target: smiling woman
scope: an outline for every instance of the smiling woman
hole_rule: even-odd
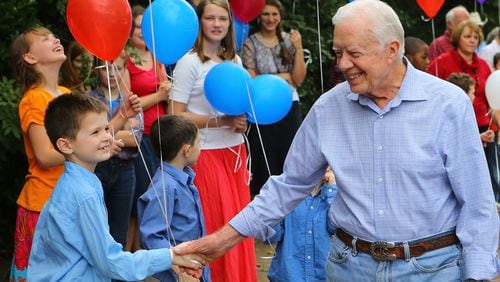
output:
[[[258,194],[261,187],[270,175],[281,174],[285,158],[294,136],[301,123],[301,115],[297,87],[302,84],[306,76],[306,69],[303,52],[302,39],[299,30],[293,30],[288,33],[282,31],[282,25],[284,14],[284,9],[280,1],[274,0],[267,0],[263,9],[258,18],[259,31],[248,38],[244,44],[242,50],[243,63],[252,77],[267,74],[275,75],[284,79],[291,88],[293,96],[293,103],[291,108],[283,119],[272,124],[257,127],[255,123],[250,123],[250,130],[248,136],[251,148],[252,168],[252,179],[250,184],[252,194]],[[256,120],[260,120],[257,115]]]

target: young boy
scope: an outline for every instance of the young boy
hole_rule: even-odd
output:
[[[161,166],[156,172],[148,189],[139,199],[137,204],[140,238],[143,246],[147,249],[167,248],[188,241],[200,238],[205,235],[204,220],[198,191],[193,182],[195,175],[194,171],[189,167],[195,164],[200,154],[200,137],[197,126],[191,121],[181,116],[170,115],[161,117],[151,128],[151,139],[155,151],[163,161]],[[178,281],[178,274],[171,269],[154,275],[161,281]],[[205,267],[202,277],[202,281],[210,281],[209,269]]]
[[[418,38],[414,37],[405,37],[405,55],[413,66],[417,69],[425,72],[430,62],[428,53],[429,51],[428,45],[422,40]]]
[[[276,234],[268,240],[271,243],[278,243],[275,256],[272,261],[268,274],[269,280],[273,282],[304,281],[326,281],[326,273],[325,269],[326,261],[329,249],[330,237],[336,229],[328,223],[328,211],[337,191],[337,187],[335,183],[335,177],[331,169],[327,169],[322,181],[315,188],[305,199],[302,203],[297,206],[282,222],[274,227]]]
[[[458,73],[452,73],[446,80],[456,85],[462,89],[469,97],[472,103],[475,99],[475,82],[473,78],[469,74],[465,73],[461,73],[457,72]],[[486,147],[486,144],[494,141],[495,134],[492,129],[488,129],[480,134],[481,139]]]
[[[106,106],[98,100],[86,95],[67,94],[56,97],[48,106],[45,118],[45,125],[48,137],[55,148],[65,157],[64,172],[57,183],[51,196],[41,212],[36,228],[27,276],[28,281],[108,281],[112,279],[131,280],[140,280],[155,273],[168,269],[174,264],[197,269],[196,276],[201,275],[200,262],[204,263],[200,257],[183,257],[176,255],[168,248],[148,251],[139,251],[133,254],[122,251],[122,246],[113,240],[108,230],[107,213],[104,203],[102,185],[93,172],[97,163],[109,159],[112,143],[112,138],[109,132]]]

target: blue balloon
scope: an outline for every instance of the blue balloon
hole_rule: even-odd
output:
[[[269,74],[265,74],[254,78],[252,82],[253,86],[253,91],[251,97],[251,102],[253,106],[253,112],[250,107],[247,111],[247,120],[260,125],[265,125],[272,124],[279,121],[287,115],[291,108],[293,101],[291,86],[282,78],[278,76]]]
[[[234,27],[236,42],[236,46],[238,51],[240,50],[243,44],[248,37],[249,35],[249,24],[244,22],[240,20],[235,16],[233,16],[234,20]]]
[[[232,62],[223,62],[213,67],[206,75],[204,83],[204,87],[205,95],[208,101],[214,108],[223,113],[229,115],[240,115],[245,113],[249,106],[249,91],[251,94],[252,89],[251,82],[251,77],[247,71],[242,67]]]
[[[197,36],[199,24],[197,16],[192,7],[185,0],[155,0],[145,11],[142,21],[142,34],[147,47],[153,53],[154,51],[158,60],[163,63],[169,65],[174,63],[192,48]],[[152,31],[154,29],[154,37]],[[153,37],[154,39],[154,47],[153,44]]]

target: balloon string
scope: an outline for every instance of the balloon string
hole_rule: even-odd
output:
[[[433,42],[436,38],[435,29],[434,20],[432,17],[431,22],[432,30],[432,34]],[[438,67],[438,63],[436,60],[435,66],[436,76],[439,77]],[[437,44],[434,44],[434,53],[437,54]]]
[[[112,109],[112,95],[110,83],[110,72],[109,65],[108,61],[105,61],[106,75],[107,82],[108,94],[109,100],[108,98],[109,106],[109,110],[111,113]],[[115,139],[115,129],[112,125],[111,130],[111,132],[113,140]]]
[[[152,48],[153,65],[155,74],[155,77],[159,78],[161,68],[158,68],[157,56],[155,39],[153,10],[151,0],[149,0],[150,16],[149,20],[151,28]],[[176,241],[171,230],[169,222],[167,213],[166,198],[166,191],[165,176],[162,172],[162,184],[163,204],[163,208],[161,204],[162,203],[161,198],[157,194],[155,189],[155,195],[160,205],[160,208],[165,211],[162,211],[167,228],[167,232],[170,234],[172,239],[175,245]],[[156,120],[158,131],[158,143],[160,148],[162,147],[161,136],[161,128],[159,118]],[[160,118],[159,106],[160,108],[160,102],[157,95],[156,98],[156,116]],[[163,172],[164,170],[163,162],[163,158],[161,150],[159,151],[160,167],[160,171]],[[146,171],[151,183],[153,184],[151,175],[147,167],[144,157],[141,155],[144,166],[145,164]],[[156,84],[156,92],[158,92],[158,84]],[[172,246],[169,239],[169,247],[173,247]],[[160,80],[158,78],[158,83]]]
[[[321,84],[321,88],[323,94],[324,91],[323,71],[322,69],[322,56],[321,37],[320,21],[319,8],[319,0],[316,1],[317,7],[317,21],[318,39],[318,43],[319,61],[319,65]]]
[[[247,93],[249,101],[251,111],[254,118],[255,123],[260,145],[263,153],[263,155],[268,173],[269,176],[271,176],[270,166],[269,165],[267,156],[263,142],[258,122],[258,118],[256,115],[251,96],[248,84],[249,83],[245,82],[247,90]],[[251,125],[251,123],[248,130],[249,133]]]
[[[248,153],[246,163],[246,168],[248,168],[248,172],[246,181],[246,185],[249,186],[251,181],[252,175],[251,168],[252,164],[251,151],[250,143],[247,134],[242,134],[245,141],[245,143]],[[248,130],[247,131],[248,133]]]

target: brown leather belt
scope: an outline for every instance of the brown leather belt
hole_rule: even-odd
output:
[[[387,242],[380,241],[374,242],[370,242],[359,239],[357,239],[355,244],[356,250],[369,254],[376,260],[381,261],[391,261],[397,259],[405,259],[405,256],[403,243]],[[427,252],[451,245],[461,243],[455,233],[412,244],[409,244],[410,257],[417,257]],[[354,238],[350,235],[338,227],[335,234],[346,245],[355,248],[352,244]]]

